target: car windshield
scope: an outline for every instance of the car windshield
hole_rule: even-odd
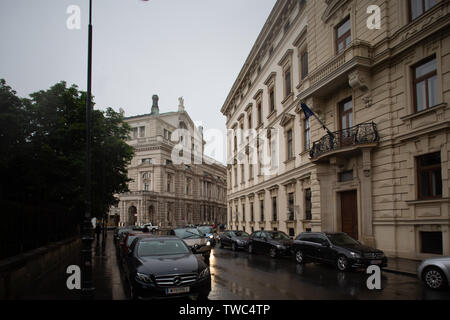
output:
[[[203,233],[199,231],[200,230],[193,228],[189,228],[191,229],[175,229],[174,231],[176,236],[182,239],[193,239],[202,238],[204,237]]]
[[[276,240],[285,240],[290,239],[285,233],[281,232],[270,232],[269,235],[271,239]]]
[[[139,242],[137,253],[140,257],[152,256],[171,255],[175,255],[186,254],[190,252],[186,246],[181,240],[177,239],[165,239],[163,240],[155,240],[147,241],[149,240]]]
[[[328,234],[327,236],[331,242],[332,244],[340,246],[351,245],[357,245],[360,243],[358,242],[346,234]]]
[[[209,226],[200,226],[202,227],[198,227],[198,228],[201,232],[205,234],[212,233],[213,233],[213,228]]]
[[[249,237],[249,234],[243,231],[234,231],[230,232],[231,237],[232,236],[239,237]]]

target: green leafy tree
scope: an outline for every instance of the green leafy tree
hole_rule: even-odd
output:
[[[19,99],[14,92],[2,79],[0,85],[0,140],[2,151],[0,159],[2,174],[9,179],[1,181],[2,197],[10,200],[35,205],[56,204],[73,214],[82,216],[85,208],[84,204],[86,147],[85,122],[86,93],[79,91],[75,84],[68,88],[65,82],[57,83],[49,89],[30,94],[30,99]],[[92,110],[92,214],[99,217],[106,213],[111,205],[117,203],[114,194],[128,191],[127,167],[133,155],[133,149],[125,141],[130,129],[123,121],[122,115],[109,108],[105,111]]]

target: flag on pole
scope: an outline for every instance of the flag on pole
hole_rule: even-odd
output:
[[[301,105],[301,107],[305,115],[305,118],[308,119],[315,114],[313,112],[305,103],[302,102]]]
[[[301,102],[301,107],[305,115],[305,118],[308,119],[312,116],[314,116],[322,126],[328,133],[330,136],[334,137],[334,135],[327,127],[319,117],[308,107],[305,103]]]

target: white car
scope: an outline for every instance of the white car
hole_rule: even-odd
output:
[[[152,225],[152,223],[148,223],[146,224],[145,224],[141,227],[143,228],[147,227],[149,230],[149,231],[153,232],[151,231],[155,231],[159,229],[159,227],[157,226]]]
[[[433,258],[425,260],[419,265],[418,270],[418,276],[420,280],[424,281],[427,286],[432,289],[441,289],[445,287],[450,286],[450,257],[441,257],[437,258]]]

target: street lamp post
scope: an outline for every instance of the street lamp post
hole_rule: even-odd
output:
[[[91,221],[92,196],[91,191],[91,108],[92,110],[91,101],[92,59],[92,0],[89,0],[89,15],[88,38],[88,58],[87,81],[86,121],[86,159],[85,212],[83,224],[82,247],[81,258],[82,256],[81,293],[83,299],[93,299],[95,290],[92,278],[92,245],[93,239]]]

